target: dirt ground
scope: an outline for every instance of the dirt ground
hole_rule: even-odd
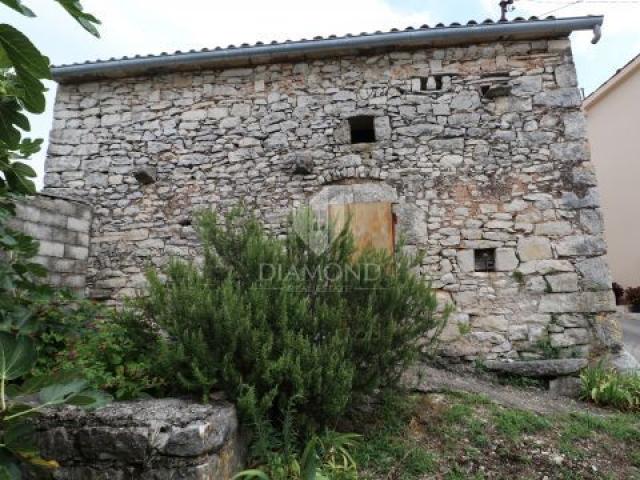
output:
[[[380,418],[355,421],[354,425],[365,425],[362,441],[354,455],[359,466],[361,477],[370,480],[408,480],[412,479],[455,480],[471,479],[512,480],[596,480],[640,479],[640,416],[596,408],[589,404],[553,396],[539,388],[500,384],[490,377],[485,378],[423,366],[419,376],[409,375],[407,380],[413,391],[407,395],[392,399],[380,409]]]

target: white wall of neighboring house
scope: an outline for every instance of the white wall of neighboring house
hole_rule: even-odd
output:
[[[588,121],[588,131],[592,154],[592,158],[596,168],[605,223],[605,233],[609,248],[609,260],[614,280],[624,286],[640,286],[640,54],[593,94],[585,100],[584,107]]]

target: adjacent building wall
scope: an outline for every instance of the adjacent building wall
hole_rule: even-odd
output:
[[[640,205],[640,56],[631,66],[631,71],[625,73],[624,78],[614,78],[615,84],[602,87],[604,91],[589,99],[585,104],[592,155],[596,168],[601,195],[605,224],[605,234],[609,247],[609,258],[614,280],[625,286],[640,286],[640,226],[638,209]]]
[[[36,196],[20,200],[17,205],[15,218],[10,221],[12,227],[35,238],[40,244],[39,254],[34,260],[47,268],[49,272],[48,280],[53,286],[69,288],[77,293],[84,294],[86,283],[87,263],[92,212],[89,204],[79,201],[46,194],[40,194]]]
[[[443,354],[458,358],[539,358],[555,348],[561,355],[588,355],[614,306],[595,177],[589,158],[584,117],[568,38],[535,41],[481,44],[454,48],[422,49],[212,71],[182,72],[59,86],[45,178],[46,191],[81,195],[95,204],[88,281],[92,296],[115,300],[143,288],[146,267],[163,265],[173,256],[193,258],[199,253],[191,215],[202,208],[224,211],[241,204],[255,212],[272,232],[284,231],[290,211],[308,203],[393,202],[399,235],[404,236],[409,249],[426,251],[421,273],[432,281],[442,301],[454,302],[457,310],[444,333]],[[355,115],[374,115],[376,142],[352,145],[348,120]],[[495,272],[476,271],[475,252],[495,248]]]

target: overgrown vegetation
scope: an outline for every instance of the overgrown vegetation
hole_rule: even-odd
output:
[[[301,453],[283,448],[281,452],[272,453],[267,457],[266,464],[259,469],[246,470],[234,476],[234,480],[246,479],[267,480],[358,480],[357,466],[349,451],[357,444],[358,436],[353,434],[344,434],[333,432],[327,432],[321,436],[316,435],[312,436]]]
[[[602,362],[585,370],[581,373],[582,391],[582,395],[583,399],[589,400],[599,405],[610,406],[625,411],[636,411],[640,410],[640,375],[636,373],[621,373],[605,367]]]
[[[74,376],[34,376],[43,365],[38,365],[38,354],[49,347],[39,341],[55,326],[43,313],[56,293],[40,282],[47,272],[31,259],[38,253],[38,243],[28,236],[9,228],[9,219],[15,215],[15,201],[23,196],[35,193],[34,178],[36,173],[25,161],[40,149],[43,140],[23,137],[31,128],[26,113],[39,114],[45,110],[45,88],[42,80],[50,78],[49,60],[20,31],[3,22],[0,26],[0,479],[20,479],[21,464],[27,463],[38,466],[51,467],[56,465],[39,458],[29,423],[24,419],[47,406],[71,402],[88,406],[103,404],[105,397],[89,390],[87,382]],[[87,30],[97,35],[95,25],[99,21],[82,10],[79,0],[55,0]],[[29,17],[36,16],[21,0],[0,0],[0,4]],[[47,341],[56,341],[51,336]]]
[[[630,414],[620,414],[600,417],[584,413],[548,415],[544,416],[525,411],[502,407],[479,395],[451,392],[439,394],[405,396],[393,398],[379,409],[354,420],[362,429],[363,438],[353,452],[353,456],[358,465],[360,478],[366,480],[396,479],[401,480],[416,480],[425,478],[460,479],[535,479],[544,478],[580,480],[638,478],[640,473],[640,418]]]
[[[47,333],[45,345],[49,345],[48,372],[67,374],[78,372],[92,386],[109,393],[119,400],[129,400],[155,393],[161,394],[168,375],[164,372],[159,372],[155,365],[156,335],[148,330],[130,311],[117,313],[109,309],[84,305],[85,311],[76,308],[72,317],[74,330],[61,337],[55,332]],[[58,343],[60,339],[64,340],[63,344]]]
[[[282,439],[287,415],[302,441],[327,427],[332,427],[352,404],[377,393],[379,388],[393,389],[406,369],[441,331],[447,313],[436,314],[436,296],[425,282],[412,273],[417,259],[370,250],[355,254],[353,240],[347,229],[337,233],[321,254],[315,254],[293,230],[283,240],[269,235],[255,218],[240,216],[237,212],[222,220],[212,213],[203,213],[199,220],[199,230],[204,248],[204,264],[202,269],[191,263],[173,261],[163,276],[151,272],[149,296],[138,302],[134,312],[153,335],[158,327],[164,334],[155,336],[154,360],[159,372],[171,372],[172,383],[167,382],[167,388],[183,392],[198,392],[205,397],[213,390],[221,390],[237,402],[243,419],[251,425],[255,434],[254,449],[263,460]]]

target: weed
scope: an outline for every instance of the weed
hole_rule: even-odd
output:
[[[521,285],[524,285],[525,283],[524,275],[522,272],[518,271],[514,271],[512,275],[515,280]]]
[[[457,323],[457,327],[459,332],[462,336],[466,335],[471,332],[471,327],[469,323]]]
[[[506,436],[512,439],[516,439],[523,434],[532,434],[551,427],[550,421],[545,418],[529,412],[516,410],[498,410],[494,415],[497,430]]]
[[[605,368],[601,361],[598,365],[587,369],[581,374],[582,388],[582,397],[597,404],[611,406],[618,409],[631,411],[640,410],[640,375],[628,373],[620,373],[606,368]]]
[[[539,350],[542,355],[544,359],[557,359],[561,357],[561,349],[552,345],[551,340],[549,336],[546,337],[536,342],[535,347]]]

